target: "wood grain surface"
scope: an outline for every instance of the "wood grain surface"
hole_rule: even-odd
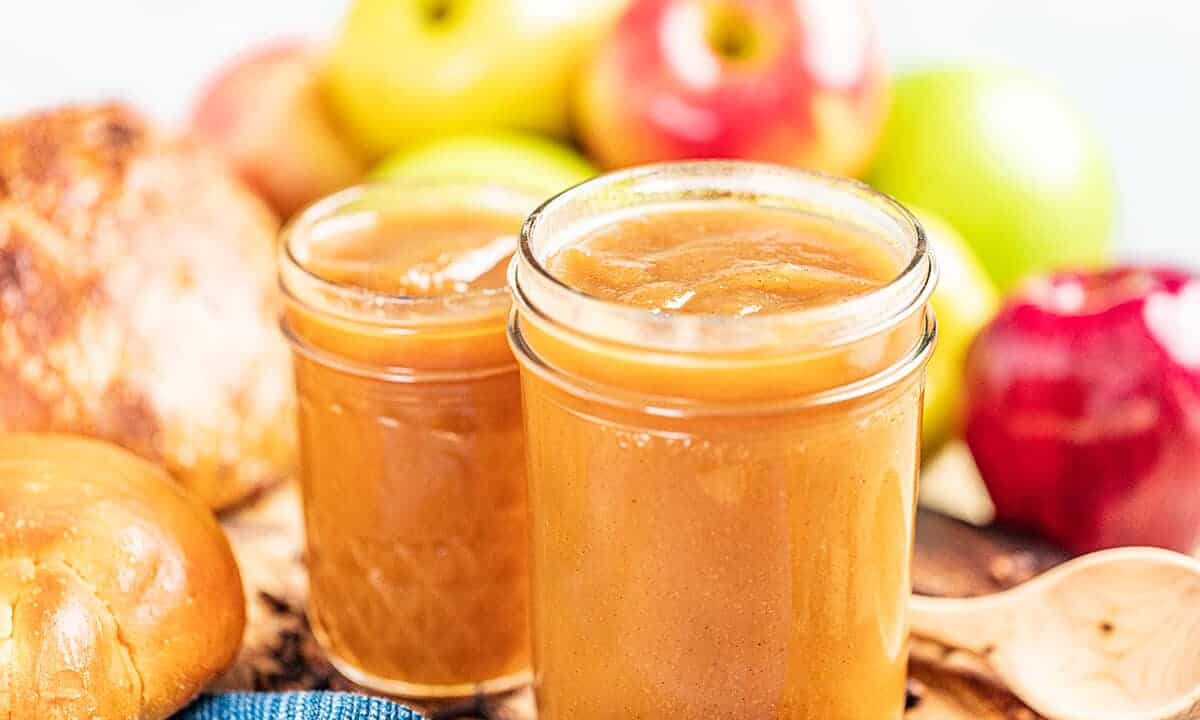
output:
[[[219,684],[220,689],[284,690],[291,689],[355,689],[324,661],[304,622],[305,582],[302,553],[302,533],[297,492],[288,486],[273,492],[224,520],[241,564],[250,606],[250,627],[240,660]],[[978,528],[929,510],[919,512],[914,579],[917,592],[948,596],[972,596],[1011,587],[1066,559],[1062,553],[1046,545],[998,530]],[[981,660],[915,639],[911,651],[910,709],[905,720],[1040,720],[1000,686]],[[489,718],[495,720],[533,720],[534,712],[531,694],[526,690],[505,697],[418,708],[440,720],[456,718]]]

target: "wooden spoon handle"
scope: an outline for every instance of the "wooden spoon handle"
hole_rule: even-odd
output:
[[[1009,598],[1005,593],[975,598],[939,598],[917,595],[911,597],[909,607],[909,620],[912,633],[950,648],[968,651],[986,660],[1012,633],[1012,621]]]

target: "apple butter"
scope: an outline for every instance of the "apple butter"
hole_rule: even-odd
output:
[[[300,412],[301,476],[310,581],[310,618],[317,638],[337,668],[351,680],[386,693],[414,697],[456,696],[510,688],[529,679],[527,496],[517,368],[504,335],[510,300],[503,282],[521,222],[536,202],[517,192],[483,185],[369,185],[337,195],[308,209],[286,230],[281,248],[281,280],[288,299],[282,327],[293,343]]]
[[[903,714],[909,593],[924,365],[935,335],[926,304],[936,276],[919,227],[904,208],[858,184],[767,165],[730,162],[697,162],[636,168],[588,182],[543,205],[527,222],[512,280],[516,304],[509,335],[522,369],[530,494],[534,665],[540,720],[766,718],[794,720],[898,720]]]

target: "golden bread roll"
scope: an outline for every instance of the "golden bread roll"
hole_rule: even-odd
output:
[[[277,328],[278,299],[273,262],[277,219],[217,158],[186,140],[160,135],[135,113],[119,105],[64,108],[0,122],[0,431],[50,431],[83,434],[112,441],[164,467],[211,508],[226,507],[290,472],[294,459],[294,406],[288,349]]]
[[[11,720],[160,720],[183,706],[234,660],[243,634],[245,605],[240,578],[229,544],[210,512],[179,488],[164,471],[118,447],[81,437],[14,433],[0,436],[0,718]]]

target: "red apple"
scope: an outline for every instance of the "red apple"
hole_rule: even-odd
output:
[[[1200,277],[1180,270],[1126,267],[1097,272],[1066,272],[1034,280],[1022,287],[972,345],[966,365],[967,408],[966,436],[1002,521],[1038,531],[1076,553],[1120,545],[1154,545],[1181,551],[1192,551],[1200,532]]]
[[[199,97],[192,119],[193,130],[227,155],[243,179],[257,191],[284,217],[319,197],[358,181],[366,167],[343,139],[326,112],[319,87],[317,62],[313,53],[304,43],[284,40],[241,56],[219,73]]]
[[[888,75],[867,6],[863,0],[635,0],[582,78],[576,100],[577,123],[584,144],[598,163],[609,169],[655,161],[718,157],[779,162],[840,175],[858,175],[864,172],[882,132],[891,94]]]

